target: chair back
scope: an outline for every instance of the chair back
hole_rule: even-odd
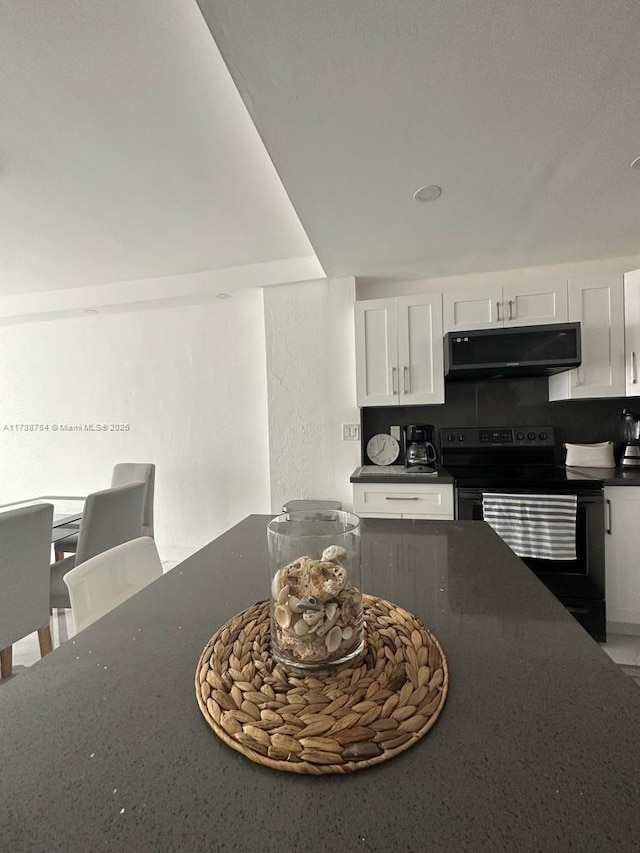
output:
[[[15,642],[49,623],[50,556],[53,515],[53,505],[46,503],[0,513],[0,649],[10,646]]]
[[[139,482],[95,492],[87,496],[79,532],[75,563],[77,565],[115,546],[140,537],[145,489],[145,483]]]
[[[154,537],[154,499],[155,477],[155,463],[119,463],[114,466],[111,485],[113,487],[136,482],[144,482],[146,485],[142,526],[142,535]]]
[[[65,574],[63,578],[68,588],[76,630],[82,630],[129,598],[162,575],[162,566],[154,541],[149,537],[142,537],[121,544],[90,559]]]

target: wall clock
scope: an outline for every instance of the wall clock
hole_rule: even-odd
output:
[[[377,465],[390,465],[398,458],[399,452],[399,442],[389,434],[381,433],[373,436],[368,442],[366,448],[367,455],[371,462]]]

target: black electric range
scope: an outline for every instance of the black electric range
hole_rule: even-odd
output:
[[[524,426],[520,427],[464,428],[445,428],[440,431],[441,464],[454,477],[456,518],[464,520],[483,520],[483,496],[495,493],[524,496],[559,495],[576,495],[575,543],[575,559],[556,559],[525,556],[520,557],[590,633],[601,642],[606,639],[605,577],[604,550],[604,506],[602,481],[567,469],[557,462],[558,451],[553,428],[548,426]]]

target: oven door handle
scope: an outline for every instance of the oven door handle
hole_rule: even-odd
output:
[[[612,535],[612,508],[610,499],[605,499],[605,503],[607,507],[607,523],[606,532],[608,535]]]

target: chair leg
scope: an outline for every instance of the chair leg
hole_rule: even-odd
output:
[[[10,678],[12,674],[12,644],[4,649],[0,649],[0,679],[3,680]]]
[[[53,650],[50,626],[46,625],[39,629],[38,630],[38,634],[41,657],[43,657]]]
[[[54,552],[55,562],[57,562],[63,559],[64,559],[64,550],[55,546],[54,547]]]

